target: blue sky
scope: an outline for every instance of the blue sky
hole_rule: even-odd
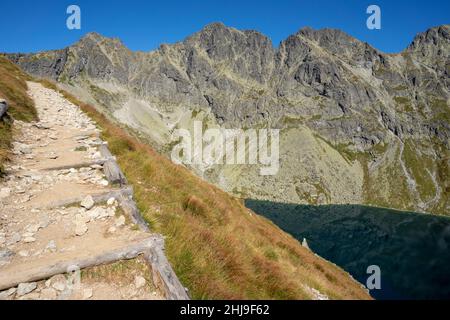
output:
[[[260,31],[272,39],[274,46],[278,46],[279,42],[306,25],[315,28],[338,28],[385,52],[399,52],[408,45],[416,34],[433,26],[450,23],[450,0],[370,0],[327,0],[278,0],[274,1],[258,0],[208,0],[161,1],[131,0],[126,1],[112,0],[38,0],[0,0],[0,52],[32,52],[63,48],[75,42],[86,33],[94,31],[109,37],[119,37],[130,49],[146,51],[155,49],[162,43],[173,43],[181,40],[209,23],[219,21],[227,25],[240,29],[252,29]],[[66,9],[71,4],[80,5],[82,16],[82,30],[68,30],[66,26]],[[368,30],[366,26],[367,15],[366,8],[373,3],[379,5],[382,12],[382,30]]]

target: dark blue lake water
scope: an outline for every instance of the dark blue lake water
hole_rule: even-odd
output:
[[[366,284],[367,279],[370,275],[366,273],[368,265],[378,265],[381,270],[381,289],[369,291],[375,299],[450,299],[450,218],[441,216],[429,215],[387,209],[353,205],[309,206],[251,200],[246,200],[246,206],[257,213],[270,219],[282,229],[301,241],[306,238],[311,249],[319,255],[343,268],[362,284]]]

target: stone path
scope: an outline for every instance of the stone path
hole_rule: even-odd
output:
[[[91,120],[76,107],[56,92],[36,83],[29,83],[29,94],[35,101],[41,122],[28,124],[16,121],[15,126],[18,130],[11,163],[7,167],[8,176],[0,184],[0,291],[0,299],[87,299],[99,297],[115,299],[127,298],[160,299],[161,295],[153,290],[139,290],[145,287],[153,287],[145,279],[148,275],[136,273],[136,282],[120,284],[101,281],[90,281],[88,287],[82,284],[69,292],[70,282],[67,275],[55,275],[50,280],[39,279],[47,271],[65,267],[70,261],[90,261],[99,255],[115,257],[128,247],[147,241],[152,235],[137,228],[119,206],[118,199],[107,196],[118,189],[110,186],[102,171],[103,158],[97,147],[103,143],[99,138],[99,131]],[[20,283],[24,279],[38,278],[39,282]]]

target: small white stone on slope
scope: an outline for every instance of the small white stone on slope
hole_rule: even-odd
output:
[[[93,295],[93,290],[89,288],[88,289],[84,289],[83,292],[83,299],[85,300],[90,299]]]
[[[141,276],[135,276],[135,283],[134,283],[136,288],[139,289],[145,286],[146,284],[146,279]]]
[[[10,188],[1,188],[0,191],[0,199],[4,199],[10,196],[11,190]]]
[[[33,237],[25,237],[23,240],[24,243],[32,243],[36,241],[37,240]]]
[[[17,292],[17,296],[19,296],[19,297],[27,294],[33,291],[37,288],[37,284],[34,282],[32,283],[22,283],[18,285]]]
[[[66,287],[67,281],[67,280],[64,275],[58,274],[60,275],[56,275],[49,279],[49,286],[50,286],[54,289],[60,291],[64,291]],[[46,283],[47,285],[47,282]]]
[[[81,203],[81,206],[88,210],[92,209],[94,207],[95,203],[92,197],[92,196],[88,195]]]
[[[59,156],[55,153],[53,152],[49,154],[48,157],[49,159],[54,160],[58,158]]]
[[[112,226],[108,229],[108,233],[115,233],[117,229],[115,228],[117,227]]]
[[[56,241],[52,240],[47,244],[46,249],[47,250],[51,252],[55,252],[57,251],[57,247],[55,242]]]
[[[120,217],[116,219],[115,226],[119,228],[125,225],[125,218],[122,214]]]
[[[84,223],[77,223],[76,226],[75,230],[75,234],[78,236],[83,236],[88,230],[88,228],[86,224]]]
[[[110,206],[114,205],[115,201],[115,199],[116,198],[112,197],[108,199],[107,204],[109,206]]]
[[[21,241],[21,237],[22,238],[20,234],[16,232],[14,233],[13,233],[11,237],[8,239],[7,244],[7,245],[11,245]]]
[[[17,289],[15,288],[10,288],[10,289],[3,291],[0,292],[0,300],[5,300],[11,296],[15,293],[16,293]]]
[[[22,250],[18,252],[19,256],[23,257],[27,257],[29,256],[29,252],[25,250]]]

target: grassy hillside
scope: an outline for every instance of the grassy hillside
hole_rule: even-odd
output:
[[[102,138],[108,141],[111,150],[117,157],[118,161],[129,181],[134,187],[136,200],[141,211],[153,230],[166,236],[166,253],[177,274],[184,285],[189,288],[191,297],[199,299],[308,299],[312,298],[311,290],[306,287],[314,288],[334,299],[366,299],[370,298],[364,290],[342,270],[313,254],[292,237],[282,231],[268,220],[247,209],[240,200],[233,197],[197,177],[181,166],[177,166],[167,159],[114,124],[92,107],[79,101],[68,93],[62,92],[68,99],[82,108],[103,130]],[[43,81],[45,85],[55,88],[53,84]]]
[[[27,87],[26,80],[30,80],[30,77],[23,72],[16,66],[8,60],[0,56],[0,98],[7,100],[10,108],[8,112],[14,119],[25,121],[37,120],[37,115],[33,101],[27,94]],[[7,161],[11,145],[12,133],[11,119],[7,117],[0,121],[0,177],[3,171],[3,165],[5,161]]]

